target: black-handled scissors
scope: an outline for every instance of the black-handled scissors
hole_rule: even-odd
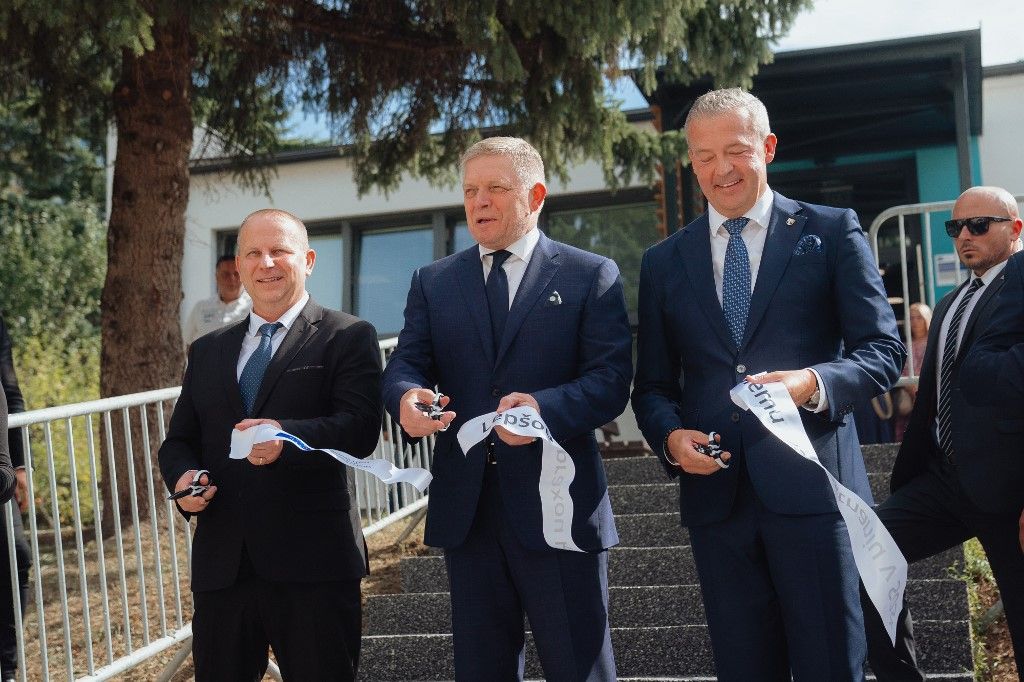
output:
[[[210,471],[206,470],[198,470],[194,475],[190,486],[174,493],[168,496],[167,500],[177,500],[188,496],[199,497],[209,489],[210,485],[200,485],[199,481],[202,475],[207,475],[209,480]]]

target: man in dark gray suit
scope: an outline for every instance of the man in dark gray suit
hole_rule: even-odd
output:
[[[1006,286],[1006,261],[1021,248],[1020,236],[1022,224],[1014,197],[1001,188],[973,186],[958,198],[946,227],[962,263],[972,271],[969,279],[936,304],[921,372],[919,391],[891,477],[892,495],[879,506],[877,513],[909,562],[917,562],[976,536],[986,551],[1004,601],[1018,661],[1024,660],[1024,557],[1018,541],[1018,517],[1024,501],[1024,458],[1020,457],[1019,442],[1024,433],[1007,431],[1007,423],[1024,429],[1019,416],[1020,402],[988,406],[969,394],[970,387],[986,383],[963,360],[987,330],[997,330],[998,300]],[[890,642],[876,611],[863,601],[871,667],[882,682],[926,679],[917,667],[910,612],[905,606],[900,616],[895,650]]]

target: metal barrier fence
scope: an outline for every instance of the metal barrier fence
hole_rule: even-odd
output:
[[[920,220],[922,239],[917,255],[917,265],[918,281],[914,283],[918,290],[918,300],[934,308],[936,301],[936,290],[937,282],[931,228],[933,214],[950,212],[955,204],[955,200],[901,205],[884,210],[874,219],[868,231],[869,243],[879,266],[879,234],[884,225],[888,228],[895,227],[899,246],[902,301],[907,302],[903,307],[904,319],[903,329],[908,355],[906,366],[909,373],[901,378],[898,385],[916,384],[918,380],[915,370],[910,320],[911,285],[905,245],[907,244],[907,219],[913,217]],[[955,270],[957,286],[962,282],[962,271],[958,266]],[[1014,197],[1020,207],[1024,207],[1024,195]],[[887,226],[894,218],[896,222]]]
[[[22,682],[58,680],[103,681],[147,663],[160,653],[179,646],[180,650],[160,673],[146,670],[146,679],[168,679],[187,657],[191,637],[189,575],[192,529],[166,497],[155,458],[180,387],[131,395],[21,413],[10,416],[10,429],[22,429],[30,504],[26,513],[32,564],[29,582],[29,601],[23,622],[15,550],[14,501],[4,507],[19,662],[18,679]],[[364,534],[370,535],[425,506],[426,497],[409,485],[387,486],[360,471],[354,471],[354,495],[364,520]],[[415,446],[401,447],[400,427],[386,415],[374,455],[400,465],[430,468],[433,442],[426,438]],[[380,342],[381,357],[385,362],[396,342],[392,339]],[[101,486],[108,491],[112,509],[104,508]]]

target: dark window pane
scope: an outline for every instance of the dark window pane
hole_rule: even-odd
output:
[[[622,276],[628,310],[635,314],[637,307],[637,296],[641,258],[645,249],[661,239],[653,202],[553,213],[549,215],[546,232],[549,237],[613,259],[618,265]]]
[[[356,314],[374,324],[378,333],[383,336],[396,334],[401,330],[404,320],[403,314],[412,272],[416,269],[431,262],[433,254],[432,229],[428,226],[419,228],[365,232],[361,236],[358,263],[358,280],[356,284]]]

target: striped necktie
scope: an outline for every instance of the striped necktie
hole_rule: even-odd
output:
[[[950,461],[953,457],[952,432],[951,395],[952,391],[951,380],[958,352],[960,327],[961,321],[970,302],[977,292],[985,284],[981,278],[974,278],[970,284],[959,302],[948,327],[944,344],[939,384],[938,423],[939,446],[941,450]]]

